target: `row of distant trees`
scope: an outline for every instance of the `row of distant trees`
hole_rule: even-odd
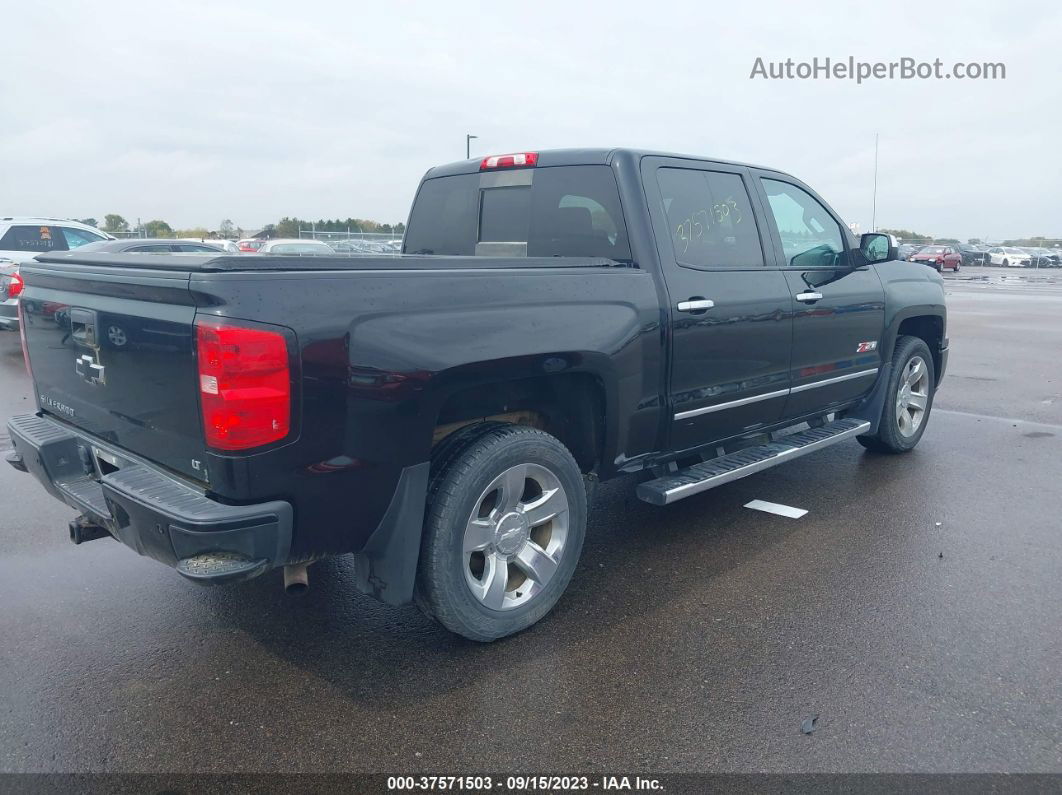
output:
[[[300,230],[312,230],[323,232],[380,233],[400,235],[405,231],[405,223],[390,224],[355,218],[313,221],[294,217],[284,217],[275,224],[269,224],[261,230],[269,237],[296,238],[300,236]],[[201,227],[186,229],[174,229],[165,220],[155,219],[142,224],[143,235],[152,238],[181,237],[198,237],[238,238],[244,236],[244,231],[230,219],[223,220],[216,231]],[[101,225],[95,218],[78,219],[82,222],[114,235],[128,234],[134,230],[123,216],[116,214],[106,214]],[[911,230],[882,228],[879,232],[891,234],[904,241],[921,241],[955,245],[960,243],[960,239],[922,234]],[[1059,245],[1059,239],[1035,236],[1030,238],[1006,240],[998,245],[1050,247]],[[966,242],[970,244],[982,244],[981,238],[969,238]]]
[[[336,232],[402,234],[405,229],[405,224],[400,222],[395,224],[380,223],[372,220],[352,218],[330,220],[322,219],[314,221],[292,217],[284,217],[275,226],[275,237],[299,237],[299,230],[313,230],[317,232]]]
[[[166,221],[159,219],[150,220],[135,227],[119,214],[106,214],[101,224],[96,218],[77,219],[82,223],[95,227],[115,236],[137,232],[148,238],[197,237],[239,238],[244,236],[244,230],[229,219],[223,220],[215,231],[200,227],[185,229],[175,229]],[[285,217],[275,224],[270,224],[260,230],[270,237],[299,237],[300,230],[315,230],[321,232],[342,232],[377,233],[401,235],[405,229],[405,223],[387,224],[365,219],[354,218],[312,221],[293,217]]]

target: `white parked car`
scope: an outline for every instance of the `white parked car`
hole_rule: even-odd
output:
[[[1031,256],[1026,252],[1020,249],[1012,247],[993,247],[988,249],[990,264],[995,265],[1001,265],[1005,267],[1027,267],[1031,262]]]
[[[113,239],[111,236],[93,227],[70,220],[35,217],[0,217],[0,330],[18,331],[17,303],[23,285],[18,270],[20,264],[32,261],[37,254],[66,251],[88,244]]]
[[[18,331],[18,295],[22,292],[23,284],[18,272],[18,264],[10,259],[0,257],[0,330]]]
[[[20,263],[31,261],[37,254],[67,251],[94,242],[113,239],[113,237],[95,228],[75,221],[35,217],[1,217],[0,222],[0,257]]]
[[[336,252],[332,247],[320,240],[304,239],[274,239],[268,241],[258,249],[258,254],[334,256]]]

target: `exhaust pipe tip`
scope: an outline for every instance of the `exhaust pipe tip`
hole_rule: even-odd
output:
[[[284,589],[287,594],[294,596],[304,594],[308,589],[308,568],[306,563],[285,566],[283,576]]]

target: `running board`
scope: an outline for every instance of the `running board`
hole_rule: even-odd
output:
[[[827,447],[865,433],[870,429],[871,423],[865,420],[841,419],[820,427],[799,432],[770,443],[746,448],[638,485],[636,490],[638,498],[655,505],[666,505]]]

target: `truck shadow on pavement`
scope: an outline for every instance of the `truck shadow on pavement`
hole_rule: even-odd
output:
[[[635,477],[625,477],[600,487],[579,566],[565,596],[547,619],[524,633],[487,645],[454,636],[411,606],[397,608],[384,605],[356,591],[351,558],[328,559],[310,567],[310,589],[299,598],[283,594],[279,571],[230,589],[209,589],[203,596],[210,619],[247,635],[271,655],[331,685],[353,701],[381,707],[413,704],[462,688],[496,687],[538,675],[574,679],[567,687],[599,678],[602,665],[636,668],[648,649],[665,649],[694,630],[708,636],[741,612],[741,603],[750,598],[741,585],[732,586],[734,603],[704,601],[709,587],[803,529],[801,523],[749,511],[740,507],[753,496],[767,494],[762,478],[776,475],[756,476],[661,509],[640,502],[634,495]],[[792,480],[806,488],[810,471],[874,482],[882,459],[853,451],[844,466],[790,473]]]

